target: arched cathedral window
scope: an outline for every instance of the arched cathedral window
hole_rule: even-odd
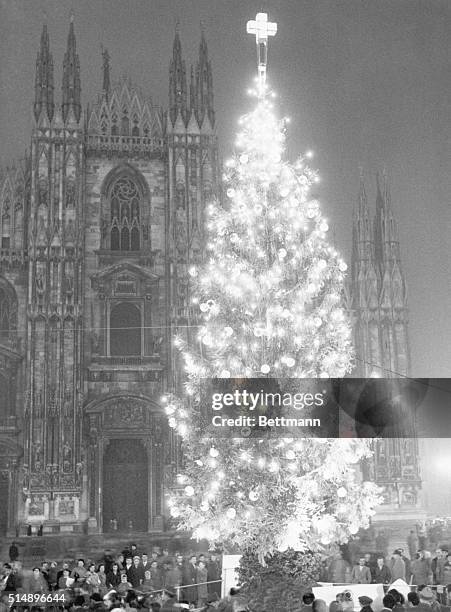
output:
[[[115,251],[138,251],[140,248],[141,237],[140,216],[140,192],[135,182],[130,177],[121,177],[114,183],[110,193],[111,211],[110,248]]]
[[[13,337],[17,327],[17,299],[12,288],[0,285],[0,342],[5,343]]]
[[[11,405],[10,389],[10,385],[8,380],[3,371],[0,375],[0,419],[1,419],[12,414],[13,408]]]

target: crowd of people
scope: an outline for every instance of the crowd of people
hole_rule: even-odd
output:
[[[0,581],[1,601],[0,612],[5,612],[11,608],[11,599],[17,608],[39,609],[53,604],[59,608],[64,607],[72,612],[100,612],[127,608],[152,612],[158,610],[169,612],[183,609],[235,611],[240,600],[237,589],[224,599],[221,599],[221,557],[215,553],[207,554],[202,553],[185,556],[179,553],[171,555],[167,549],[154,548],[150,553],[140,551],[134,543],[116,556],[106,552],[100,561],[95,562],[81,558],[72,563],[66,562],[59,563],[45,561],[40,565],[28,570],[21,565],[17,546],[13,543],[9,549],[10,562],[4,564]],[[33,601],[24,599],[30,595],[47,596]],[[59,596],[52,598],[52,594]]]
[[[384,595],[381,603],[383,607],[381,612],[450,612],[451,596],[451,585],[443,591],[443,597],[429,585],[420,585],[405,596],[395,588],[389,589]],[[328,606],[324,600],[315,597],[314,593],[308,592],[303,595],[303,604],[300,612],[353,612],[356,608],[356,603],[353,599],[352,591],[345,590],[336,594],[335,599]],[[373,599],[365,594],[357,598],[360,612],[373,612]]]
[[[451,584],[451,554],[446,548],[439,548],[433,553],[424,550],[410,551],[410,558],[404,554],[404,549],[395,549],[391,556],[374,553],[366,553],[359,556],[357,561],[353,564],[344,559],[341,551],[329,559],[322,576],[323,581],[335,583],[373,584],[390,584],[400,578],[409,584],[420,585],[424,584],[435,585],[444,585]]]
[[[173,612],[185,609],[206,612],[240,612],[247,609],[238,589],[232,589],[227,597],[221,598],[222,583],[221,555],[200,553],[186,555],[155,547],[149,553],[132,544],[119,554],[105,553],[103,557],[95,562],[81,558],[71,563],[67,562],[58,563],[45,561],[31,569],[24,568],[19,559],[19,548],[13,543],[9,549],[10,562],[3,565],[0,581],[0,612],[6,612],[12,608],[35,611],[52,606],[72,612],[118,612],[140,610],[144,612]],[[445,547],[438,548],[433,554],[425,550],[414,550],[419,540],[412,530],[407,539],[409,556],[404,555],[404,549],[397,549],[389,556],[382,553],[366,553],[354,554],[354,559],[348,559],[342,550],[324,561],[321,581],[336,584],[383,584],[387,592],[383,599],[383,612],[408,612],[406,608],[417,608],[417,612],[451,612],[451,555]],[[353,601],[351,591],[343,590],[328,606],[322,599],[315,599],[313,592],[306,592],[299,603],[301,612],[351,612],[360,606],[362,612],[373,612],[371,596],[359,596],[359,606]],[[388,587],[399,579],[412,586],[406,598],[395,589]],[[46,596],[45,605],[41,605],[44,600],[24,600],[23,595]],[[62,595],[57,601],[52,599],[51,593]]]

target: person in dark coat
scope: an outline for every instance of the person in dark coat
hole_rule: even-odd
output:
[[[207,571],[208,589],[208,593],[211,594],[216,593],[220,598],[221,594],[221,569],[219,561],[216,554],[212,553],[207,563]]]
[[[31,524],[28,524],[27,527],[27,536],[31,536],[32,534],[32,528]]]
[[[144,579],[144,570],[140,562],[139,556],[135,556],[133,560],[132,566],[128,569],[127,574],[129,581],[135,589],[139,587],[142,583]]]
[[[189,562],[184,568],[183,579],[183,598],[187,600],[190,603],[197,604],[198,596],[197,590],[197,586],[188,586],[191,585],[196,585],[197,581],[197,559],[195,555],[191,555]]]
[[[114,589],[120,584],[121,580],[121,576],[119,567],[117,563],[113,563],[111,571],[107,573],[107,586],[108,586]]]
[[[151,562],[150,562],[147,554],[145,553],[143,553],[141,557],[141,564],[143,572],[150,571]]]
[[[10,562],[12,563],[16,561],[18,559],[19,555],[19,550],[16,544],[17,543],[13,541],[10,547],[9,548],[9,554]]]
[[[361,606],[361,611],[359,612],[373,612],[371,605],[373,601],[370,597],[366,596],[359,596],[358,600]]]
[[[399,579],[406,581],[406,568],[405,563],[401,556],[402,554],[401,549],[396,549],[393,553],[389,568],[391,573],[391,577],[392,581]]]
[[[412,584],[417,585],[426,584],[430,584],[432,580],[432,573],[429,561],[425,558],[424,551],[420,551],[416,554],[416,558],[412,561],[411,566],[412,580]]]
[[[63,590],[68,588],[72,585],[73,581],[74,580],[70,578],[70,572],[68,568],[64,569],[63,569],[61,574],[58,579],[58,585],[57,585],[59,590]]]
[[[376,566],[374,569],[373,579],[373,583],[378,584],[391,584],[391,574],[390,570],[386,564],[384,557],[378,557]]]
[[[15,574],[13,572],[11,565],[6,562],[3,566],[3,578],[2,583],[4,586],[3,593],[15,593],[17,590],[17,582]]]
[[[199,560],[197,567],[197,579],[196,581],[198,585],[197,587],[198,603],[197,602],[198,607],[202,607],[206,604],[208,596],[208,586],[207,582],[208,574],[205,561]]]
[[[162,571],[159,566],[157,561],[152,561],[150,570],[152,590],[155,591],[161,591],[164,587],[164,576]]]

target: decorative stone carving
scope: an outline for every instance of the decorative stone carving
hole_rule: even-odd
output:
[[[105,413],[105,424],[114,427],[134,427],[146,424],[146,416],[144,407],[137,405],[132,401],[128,399],[121,399],[109,406]]]

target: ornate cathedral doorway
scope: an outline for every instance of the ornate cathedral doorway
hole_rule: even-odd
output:
[[[134,439],[112,439],[104,452],[103,469],[103,531],[133,531],[148,531],[148,459],[146,450],[140,440]]]

